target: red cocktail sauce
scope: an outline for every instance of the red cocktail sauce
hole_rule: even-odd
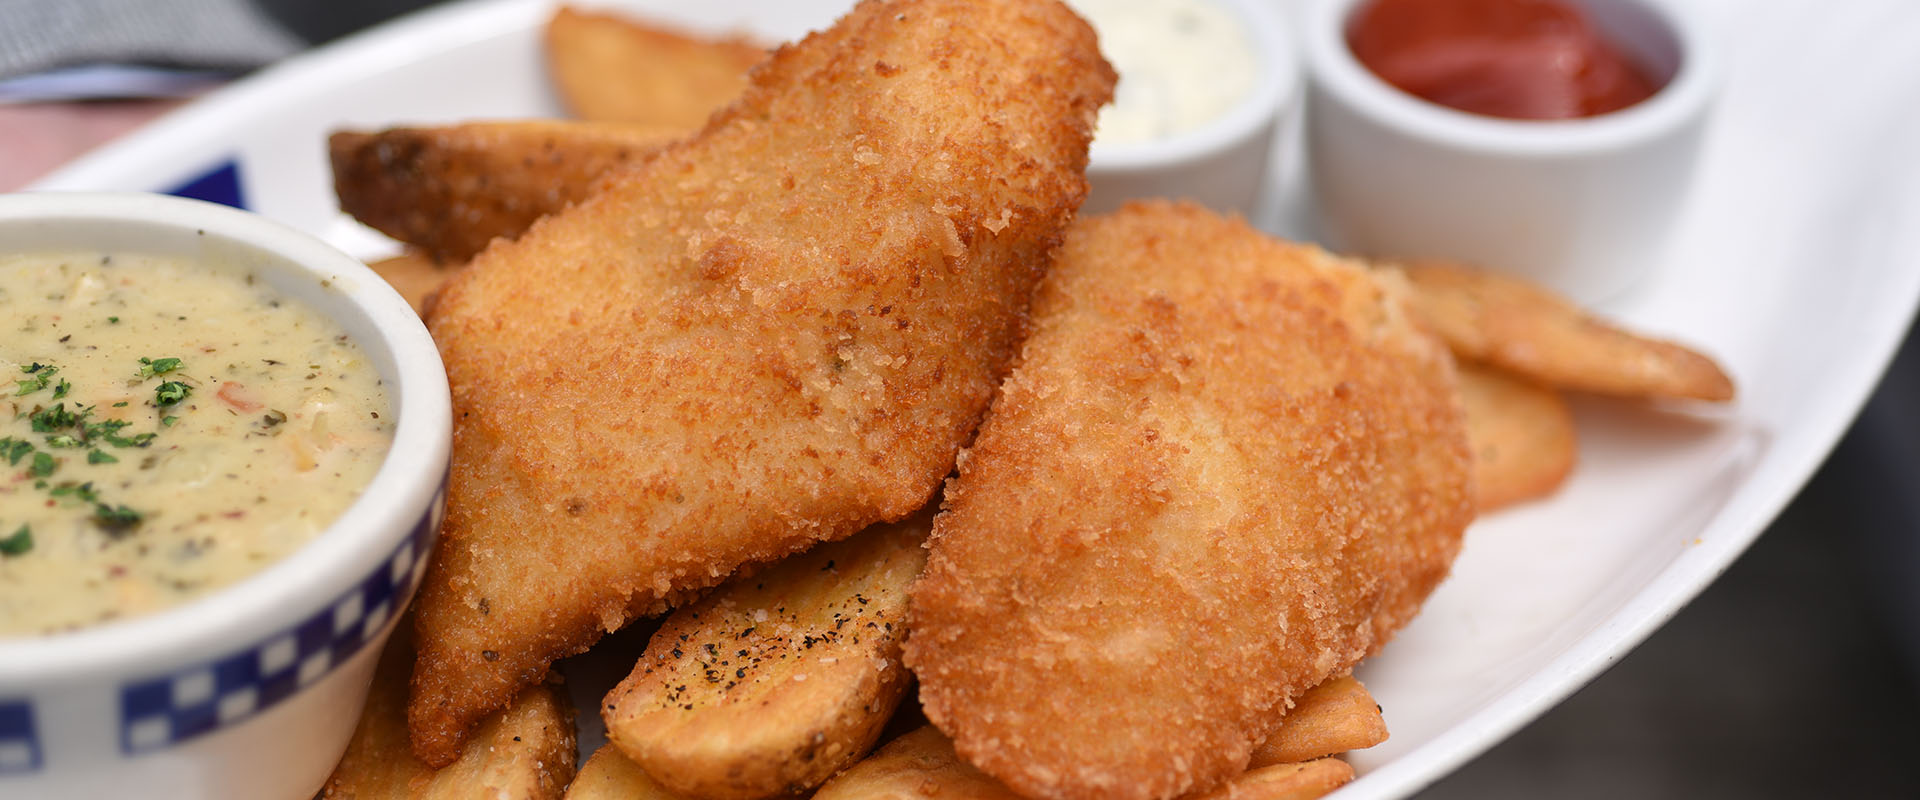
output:
[[[1373,0],[1360,6],[1348,24],[1347,41],[1359,61],[1388,83],[1426,100],[1472,113],[1515,119],[1564,119],[1593,116],[1629,107],[1653,95],[1661,87],[1639,66],[1628,60],[1616,46],[1599,36],[1580,8],[1558,0]]]

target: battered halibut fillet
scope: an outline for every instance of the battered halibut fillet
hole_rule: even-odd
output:
[[[1440,343],[1414,328],[1397,296],[1360,267],[1313,248],[1284,243],[1194,206],[1156,203],[1074,223],[1034,304],[1034,332],[948,488],[925,573],[912,589],[906,663],[917,673],[925,712],[969,761],[1029,798],[1165,798],[1207,788],[1240,773],[1295,697],[1380,648],[1445,576],[1472,514],[1471,463],[1450,357]]]
[[[537,224],[516,242],[497,241],[446,287],[431,321],[454,389],[454,460],[443,536],[419,598],[419,649],[408,715],[415,754],[430,764],[448,763],[473,724],[564,657],[681,594],[718,583],[740,564],[771,559],[911,513],[928,501],[980,419],[1018,341],[1033,288],[1085,190],[1084,170],[1093,121],[1115,81],[1087,24],[1055,0],[868,0],[828,30],[781,49],[755,71],[745,95],[698,134],[610,181],[593,197]]]

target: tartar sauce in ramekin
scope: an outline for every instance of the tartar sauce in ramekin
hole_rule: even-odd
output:
[[[1095,27],[1101,51],[1118,72],[1119,80],[1112,103],[1101,111],[1095,137],[1095,145],[1116,145],[1149,142],[1189,132],[1221,117],[1253,91],[1259,65],[1252,41],[1243,28],[1247,23],[1236,14],[1212,0],[1068,0]]]
[[[123,254],[51,253],[0,257],[0,637],[54,633],[159,610],[233,583],[288,555],[328,527],[367,487],[391,444],[395,421],[377,371],[337,323],[244,273],[179,259]]]

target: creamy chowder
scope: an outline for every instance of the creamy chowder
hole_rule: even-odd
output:
[[[185,260],[119,253],[53,253],[0,258],[0,636],[48,634],[160,610],[240,580],[296,550],[337,518],[369,484],[391,443],[395,420],[377,372],[338,324],[237,269]]]

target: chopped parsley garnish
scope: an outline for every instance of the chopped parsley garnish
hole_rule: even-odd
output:
[[[166,415],[161,420],[162,427],[171,427],[177,423],[180,418],[175,415]],[[153,434],[148,434],[146,435],[150,436]]]
[[[165,374],[181,368],[182,359],[172,357],[153,359],[143,357],[139,359],[141,366],[137,376],[143,379]]]
[[[88,452],[88,464],[106,464],[117,463],[119,459],[113,455],[97,449],[93,449]]]
[[[21,459],[34,452],[34,446],[28,441],[15,439],[11,437],[0,438],[0,456],[4,456],[10,466],[17,465]]]
[[[185,400],[191,393],[191,387],[180,381],[166,381],[156,387],[156,404],[163,407],[174,405]]]
[[[57,367],[34,362],[30,365],[21,367],[21,371],[32,377],[22,380],[16,380],[18,390],[15,396],[26,396],[46,388],[52,381],[53,375],[58,371]],[[65,389],[57,389],[56,398],[65,394]],[[65,387],[66,381],[62,380],[61,384]]]
[[[71,383],[63,378],[58,382],[52,395],[52,399],[59,400],[67,396],[71,388]]]
[[[66,482],[58,485],[49,490],[49,495],[55,497],[73,497],[88,503],[98,503],[99,497],[91,481],[77,484]]]
[[[66,409],[64,403],[57,403],[54,407],[41,408],[31,413],[29,418],[33,431],[43,433],[54,432],[64,428],[78,426],[85,415],[85,411],[77,414]]]
[[[121,319],[117,316],[109,316],[107,319],[110,324],[117,324]]]
[[[48,446],[56,448],[77,448],[82,446],[82,441],[69,434],[60,433],[48,435],[46,439]]]
[[[96,503],[93,519],[96,524],[114,534],[123,534],[141,523],[143,516],[140,512],[131,509],[124,505],[113,506],[103,503]]]
[[[146,447],[157,434],[151,432],[138,434],[132,437],[121,437],[118,432],[132,423],[122,420],[103,420],[103,421],[85,424],[85,435],[88,440],[100,439],[116,447]]]
[[[35,452],[28,472],[31,477],[42,478],[50,476],[57,467],[57,461],[48,453]]]
[[[33,537],[29,526],[23,523],[19,528],[5,538],[0,538],[0,556],[10,557],[22,555],[30,551],[34,545]]]

